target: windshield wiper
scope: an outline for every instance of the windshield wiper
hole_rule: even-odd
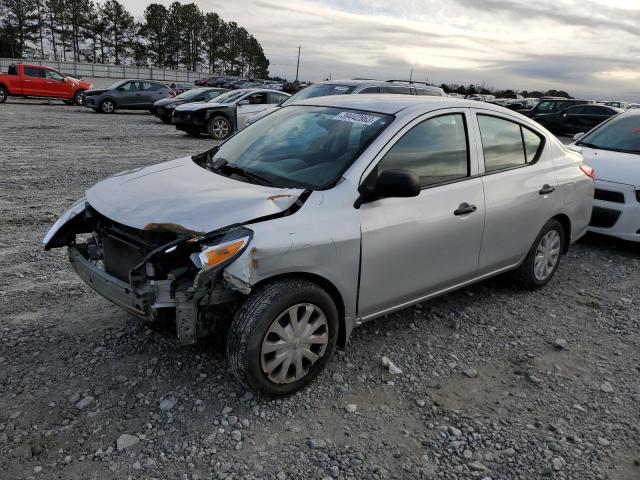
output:
[[[255,183],[261,184],[269,186],[273,186],[273,182],[267,178],[249,171],[241,167],[236,166],[229,164],[227,160],[223,159],[217,159],[212,163],[211,168],[216,171],[223,172],[230,174],[235,174],[251,180]]]

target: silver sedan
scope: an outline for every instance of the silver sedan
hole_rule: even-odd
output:
[[[172,318],[180,343],[191,344],[202,338],[225,312],[232,312],[227,350],[230,368],[243,383],[260,393],[273,396],[291,394],[311,382],[331,359],[337,344],[345,345],[354,327],[394,311],[507,271],[524,288],[540,288],[549,282],[570,245],[585,233],[591,213],[594,189],[593,172],[579,153],[566,148],[552,134],[522,115],[495,105],[449,98],[390,95],[354,95],[308,99],[285,107],[236,134],[223,144],[201,154],[118,174],[95,185],[55,223],[44,240],[46,249],[67,246],[74,271],[96,291],[134,315],[153,320]]]

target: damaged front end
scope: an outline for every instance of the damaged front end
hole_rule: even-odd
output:
[[[133,315],[151,321],[175,319],[176,333],[180,344],[188,345],[209,334],[215,324],[216,310],[227,305],[232,306],[241,294],[226,284],[222,276],[222,270],[245,251],[251,241],[253,231],[240,225],[233,225],[204,234],[172,223],[148,224],[142,229],[133,228],[113,221],[92,208],[84,199],[80,199],[64,214],[45,236],[45,249],[67,246],[71,265],[80,278],[98,293]]]

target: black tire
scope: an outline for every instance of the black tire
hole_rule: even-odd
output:
[[[0,104],[6,102],[8,96],[8,92],[6,88],[2,86],[0,86]]]
[[[333,356],[336,345],[339,321],[336,307],[330,295],[318,285],[308,280],[292,278],[274,281],[257,288],[252,292],[237,312],[230,327],[227,345],[227,354],[230,370],[246,387],[260,394],[271,397],[290,395],[306,386],[318,376]],[[310,304],[314,307],[318,307],[326,320],[327,342],[323,352],[315,362],[307,366],[308,370],[301,378],[285,383],[277,383],[269,379],[262,366],[262,346],[268,332],[277,319],[291,308],[299,304]],[[292,368],[297,372],[297,367],[291,364],[287,371]]]
[[[548,283],[555,273],[559,265],[564,248],[565,237],[563,225],[555,219],[550,219],[544,226],[538,235],[522,264],[513,273],[513,277],[517,284],[523,288],[532,290],[540,288]],[[548,235],[557,241],[557,246],[558,252],[553,265],[544,275],[540,276],[536,270],[536,257],[543,238]],[[558,235],[550,234],[553,231]]]
[[[85,94],[85,90],[79,90],[75,92],[73,99],[73,103],[74,103],[79,106],[85,105],[84,104]]]
[[[215,140],[221,141],[229,137],[232,132],[232,128],[231,124],[227,118],[223,116],[218,115],[213,117],[208,120],[206,127],[206,131],[209,136]]]
[[[110,99],[106,99],[101,101],[99,108],[102,113],[109,114],[113,113],[116,109],[116,105],[114,101]]]

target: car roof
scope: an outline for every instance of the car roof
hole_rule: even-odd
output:
[[[444,108],[479,108],[493,110],[500,112],[508,111],[509,113],[513,112],[493,104],[480,103],[476,101],[461,99],[453,97],[438,97],[411,95],[385,94],[362,94],[358,95],[337,95],[305,99],[295,102],[291,105],[323,106],[376,112],[386,114],[394,114],[411,107],[427,107],[424,111],[429,111]]]
[[[393,86],[413,86],[417,88],[437,90],[443,90],[439,87],[425,84],[420,82],[416,82],[397,80],[389,80],[389,81],[373,79],[346,79],[344,80],[329,80],[313,84],[345,85],[360,86],[358,85]]]
[[[285,92],[275,91],[271,89],[259,88],[244,88],[242,89],[230,90],[228,91],[237,92],[249,92],[258,93],[262,92],[271,93],[277,93],[286,95],[291,96]]]

